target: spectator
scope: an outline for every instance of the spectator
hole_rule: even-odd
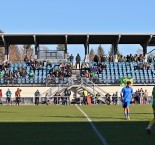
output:
[[[0,72],[0,78],[4,78],[4,73]]]
[[[90,79],[93,80],[95,75],[94,72],[91,71],[90,74]]]
[[[88,92],[89,91],[85,90],[83,92],[83,101],[84,105],[87,105],[87,100]]]
[[[148,58],[148,62],[151,63],[152,63],[152,58],[149,54]]]
[[[39,105],[39,100],[40,94],[39,90],[37,90],[34,95],[35,97],[35,105]]]
[[[2,105],[3,104],[2,101],[3,93],[2,95],[2,90],[0,88],[0,104]]]
[[[118,102],[117,98],[117,94],[113,94],[112,97],[112,99],[113,105],[117,105],[117,100]]]
[[[147,90],[145,90],[143,100],[143,104],[146,104],[148,98],[148,94]]]
[[[97,93],[95,97],[95,101],[94,104],[99,104],[99,98],[101,97],[99,93]]]
[[[101,56],[101,62],[106,62],[106,57],[105,56]]]
[[[24,59],[24,62],[28,63],[27,62],[29,61],[27,55],[26,55]]]
[[[71,54],[71,57],[70,55],[69,59],[71,63],[72,68],[73,66],[74,56]]]
[[[111,104],[111,96],[108,92],[105,96],[106,98],[106,104],[109,105]]]
[[[8,105],[12,103],[11,100],[12,93],[9,88],[8,91],[6,93],[6,102]]]
[[[88,69],[85,73],[85,77],[88,78],[90,77],[90,72],[89,74]]]
[[[59,94],[57,92],[54,96],[54,103],[55,105],[59,104],[59,97],[58,99]]]
[[[80,70],[80,67],[81,58],[79,54],[77,54],[76,58],[76,68],[79,68]],[[77,67],[78,64],[79,66]]]
[[[21,90],[22,89],[17,88],[17,91],[15,93],[15,97],[16,105],[20,106],[19,105],[20,101],[21,94],[20,96]]]
[[[47,86],[51,84],[52,80],[51,76],[52,75],[48,74],[46,80],[47,85],[46,83]]]
[[[47,66],[52,67],[52,65],[50,61],[48,60],[47,59],[46,66],[49,67]],[[38,64],[36,61],[36,66]]]
[[[64,105],[66,104],[67,106],[67,98],[68,100],[69,106],[71,104],[70,95],[71,95],[71,91],[67,88],[64,92],[64,96],[65,95],[63,99]]]
[[[48,93],[46,93],[44,99],[44,101],[42,101],[42,104],[44,104],[48,105]]]
[[[142,88],[139,90],[140,96],[140,104],[144,102],[143,101],[144,92]]]
[[[32,79],[34,76],[34,71],[32,69],[29,75]]]
[[[113,57],[110,53],[109,60],[109,62],[113,62]]]
[[[96,55],[95,55],[94,60],[95,64],[96,62],[98,66],[99,59],[100,58]]]
[[[91,105],[91,96],[92,95],[88,94],[87,99],[87,105]]]
[[[139,92],[136,90],[135,94],[134,92],[134,97],[135,103],[139,103]]]

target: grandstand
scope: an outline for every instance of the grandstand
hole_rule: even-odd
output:
[[[147,46],[155,46],[155,34],[10,34],[2,33],[0,36],[0,47],[5,47],[5,62],[1,68],[0,77],[0,86],[15,86],[28,87],[32,86],[35,87],[37,86],[52,87],[53,93],[50,92],[50,96],[51,95],[58,91],[60,92],[69,87],[72,92],[77,91],[80,96],[82,91],[82,90],[86,89],[93,95],[99,92],[102,97],[109,91],[105,86],[120,86],[120,78],[133,78],[134,86],[152,86],[155,82],[155,67],[154,62],[150,63],[147,62]],[[113,62],[106,61],[100,63],[101,67],[104,66],[103,70],[94,72],[94,76],[98,76],[95,78],[90,78],[85,77],[86,68],[78,68],[71,67],[69,62],[67,60],[67,48],[68,44],[83,44],[85,51],[85,60],[80,63],[85,65],[85,64],[89,66],[89,71],[93,68],[98,68],[98,64],[95,62],[89,62],[89,44],[112,44],[113,59],[114,57]],[[23,44],[35,44],[35,60],[37,64],[37,68],[34,67],[34,63],[32,64],[28,62],[8,62],[9,58],[9,46],[14,44],[18,45]],[[118,62],[118,58],[117,51],[119,44],[139,44],[142,46],[143,50],[144,61],[130,61]],[[65,49],[64,51],[65,57],[61,59],[56,57],[54,59],[52,56],[47,59],[46,57],[46,51],[43,53],[38,51],[41,44],[65,44]],[[54,69],[58,72],[60,64],[64,64],[66,72],[69,70],[71,75],[68,76],[64,73],[53,78],[50,73]],[[34,92],[30,94],[23,94],[23,96],[32,96]],[[151,92],[152,87],[146,89]],[[42,60],[47,61],[45,65]],[[39,53],[44,54],[40,57]],[[20,73],[22,69],[25,72]],[[147,68],[147,64],[149,64],[149,68]],[[146,66],[145,70],[142,66]],[[7,75],[11,73],[11,77]],[[44,92],[49,92],[49,87],[48,90]],[[14,73],[16,75],[13,77],[12,77]],[[52,77],[49,79],[49,75]],[[115,93],[114,91],[109,93]],[[45,93],[41,94],[45,96]],[[107,91],[102,91],[106,89]],[[45,57],[44,59],[41,58]]]

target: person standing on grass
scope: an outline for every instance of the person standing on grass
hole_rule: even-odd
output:
[[[38,89],[35,93],[35,105],[39,105],[39,101],[40,93]]]
[[[48,105],[48,93],[46,93],[45,96],[45,104]]]
[[[20,101],[20,97],[21,89],[20,91],[19,87],[15,93],[15,97],[16,105],[20,106],[19,105]]]
[[[146,127],[146,132],[149,134],[151,134],[151,129],[154,124],[155,124],[155,85],[152,92],[153,100],[153,101],[152,105],[154,117],[150,122],[147,128]]]
[[[8,91],[6,93],[6,103],[9,105],[11,103],[11,99],[12,93],[9,88]]]
[[[2,105],[3,104],[2,101],[2,95],[3,97],[2,92],[2,90],[0,88],[0,104]]]
[[[124,110],[124,114],[126,119],[130,120],[129,114],[130,114],[129,108],[131,100],[132,100],[133,94],[133,90],[131,86],[131,82],[129,81],[127,81],[127,85],[123,88],[120,94],[122,99],[122,103]]]
[[[89,91],[85,90],[83,92],[83,101],[84,105],[87,105],[87,100],[88,92]]]
[[[145,90],[143,100],[143,104],[146,104],[148,98],[148,94],[147,90]]]
[[[70,98],[71,92],[67,87],[64,92],[65,97],[64,95],[65,98],[63,99],[66,100],[66,104],[68,99],[68,102],[69,106],[71,103]]]

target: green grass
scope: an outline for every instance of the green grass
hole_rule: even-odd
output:
[[[0,106],[0,145],[102,145],[100,141],[96,135],[93,131],[90,125],[87,120],[75,106],[18,106]],[[123,111],[122,106],[93,105],[95,106],[80,106],[81,109],[86,112],[89,117],[93,120],[97,128],[106,139],[109,145],[151,145],[155,144],[155,129],[153,129],[153,134],[149,137],[145,132],[145,128],[148,124],[150,120],[153,116],[151,105],[145,105],[147,106],[139,105],[131,105],[131,121],[124,120]]]

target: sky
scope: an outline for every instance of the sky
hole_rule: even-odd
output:
[[[154,13],[155,0],[0,0],[0,29],[7,33],[155,33],[155,22]],[[133,49],[132,53],[136,53],[136,50],[141,47],[138,45],[120,45],[119,47],[121,52],[122,50],[125,55],[129,53],[131,49]],[[80,52],[83,57],[84,52],[84,48],[81,44],[80,46],[71,45],[69,48],[69,52],[75,55]],[[111,45],[102,45],[106,53]],[[89,47],[95,49],[99,46],[95,45]]]

